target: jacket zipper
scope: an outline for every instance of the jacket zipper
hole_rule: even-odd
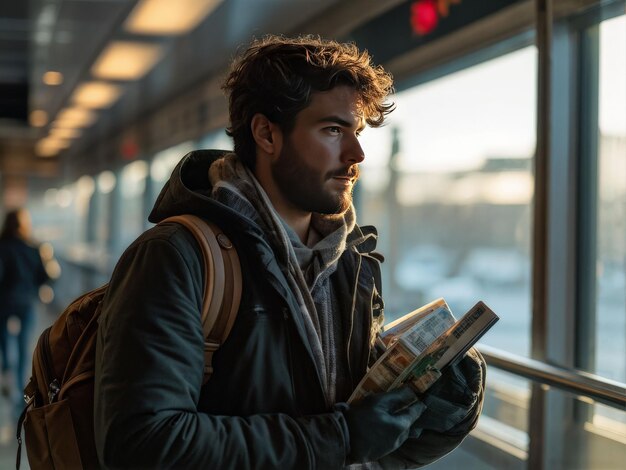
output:
[[[351,382],[353,382],[353,378],[351,365],[350,360],[350,346],[352,337],[354,322],[354,318],[356,306],[357,293],[358,289],[358,283],[360,275],[361,266],[362,260],[361,255],[359,254],[354,286],[350,318],[349,330],[349,334],[347,342],[346,352],[347,360],[348,374],[350,378]]]
[[[289,371],[290,377],[290,382],[293,396],[296,403],[296,409],[299,410],[300,409],[296,399],[297,395],[295,391],[295,385],[293,381],[293,362],[291,340],[291,332],[289,327],[289,323],[288,308],[283,306],[282,310],[283,316],[285,322],[287,346],[288,350]]]

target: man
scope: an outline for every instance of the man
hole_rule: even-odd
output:
[[[308,37],[288,39],[273,36],[254,42],[234,65],[225,83],[235,152],[193,152],[180,162],[149,215],[153,223],[175,214],[192,213],[218,223],[236,246],[241,262],[244,286],[240,309],[230,336],[213,357],[214,374],[203,387],[203,337],[200,320],[203,285],[200,250],[183,227],[162,225],[146,232],[126,251],[115,270],[103,308],[98,336],[95,393],[95,433],[99,458],[106,468],[308,468],[333,469],[352,464],[391,468],[413,467],[429,463],[454,448],[475,424],[482,404],[484,365],[475,352],[447,372],[423,398],[406,388],[370,397],[353,406],[344,403],[367,370],[370,349],[382,322],[382,314],[375,230],[356,226],[351,194],[364,154],[357,138],[364,125],[379,126],[394,107],[384,101],[393,88],[391,78],[382,68],[372,66],[369,55],[350,45]]]

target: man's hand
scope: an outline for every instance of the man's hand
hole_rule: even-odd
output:
[[[426,411],[417,419],[411,431],[411,437],[418,437],[423,429],[439,432],[465,433],[475,424],[475,420],[468,420],[465,426],[461,426],[457,429],[458,425],[464,422],[476,404],[484,386],[484,363],[481,357],[474,350],[470,350],[458,363],[445,369],[443,374],[425,393],[423,400],[427,407]]]
[[[424,410],[426,405],[419,401],[415,393],[409,387],[403,387],[387,392],[368,396],[356,404],[349,405],[345,403],[337,404],[335,408],[343,413],[348,427],[350,440],[350,452],[347,463],[359,463],[377,460],[398,448],[407,438],[412,425]]]

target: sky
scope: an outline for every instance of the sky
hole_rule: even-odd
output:
[[[397,126],[401,133],[401,169],[407,171],[445,172],[470,169],[479,166],[486,156],[530,157],[535,147],[536,87],[536,50],[534,45],[394,95],[396,109],[390,116],[385,129],[368,129],[363,136],[366,152],[366,164],[374,166],[385,165],[389,154],[392,127]]]

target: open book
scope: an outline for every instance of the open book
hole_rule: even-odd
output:
[[[381,355],[358,385],[348,401],[349,403],[357,401],[370,394],[391,390],[405,383],[411,384],[419,393],[426,391],[441,375],[442,370],[462,357],[499,318],[494,312],[481,301],[476,304],[462,317],[457,321],[444,299],[440,298],[414,311],[387,325],[377,341],[376,347]]]

